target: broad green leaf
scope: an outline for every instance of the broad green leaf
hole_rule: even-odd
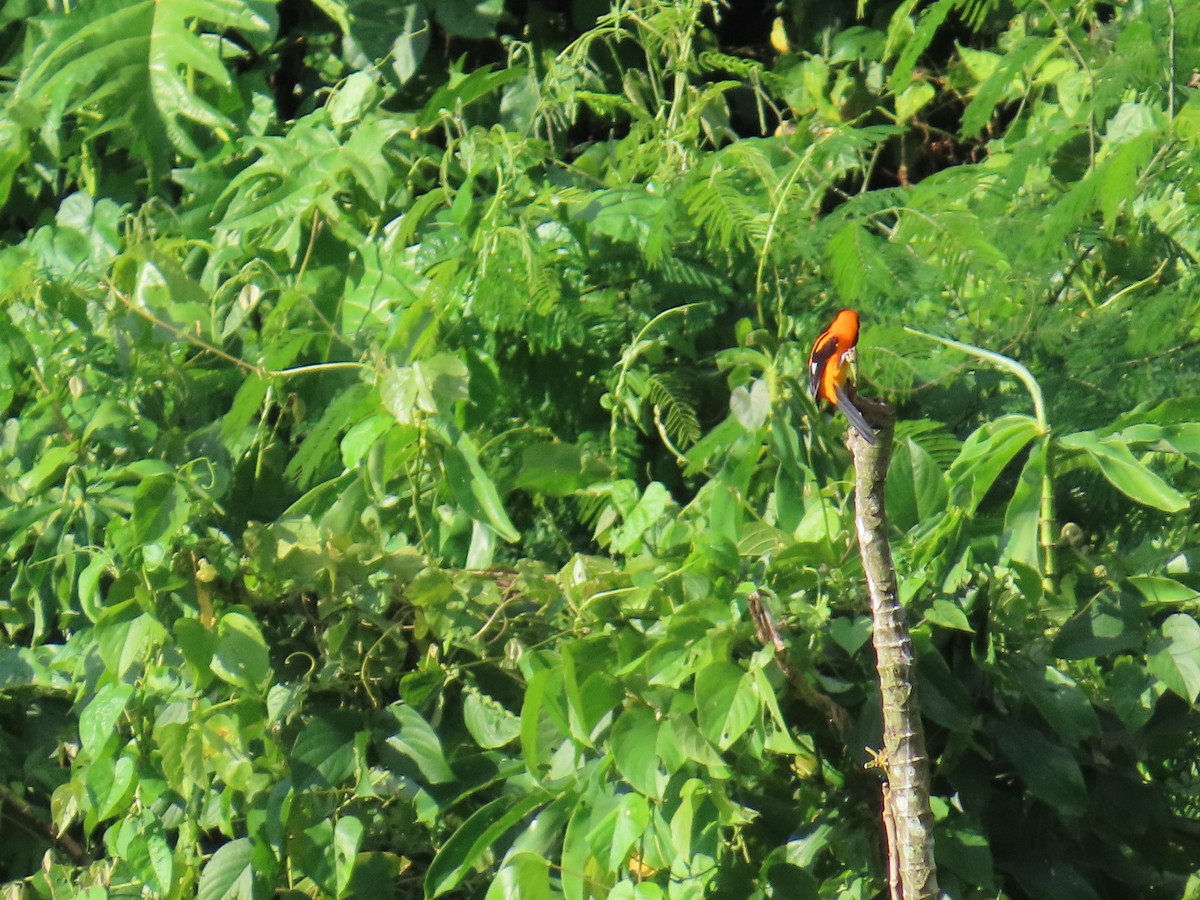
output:
[[[741,426],[751,432],[756,431],[766,423],[770,410],[770,399],[768,389],[764,379],[755,379],[749,387],[740,385],[732,390],[730,401],[730,410]]]
[[[1079,453],[1094,466],[1119,490],[1135,501],[1168,512],[1178,512],[1188,507],[1187,498],[1164,482],[1160,477],[1136,459],[1124,443],[1112,438],[1102,439],[1093,432],[1079,432],[1060,439],[1060,444],[1064,449]]]
[[[626,861],[630,851],[642,836],[650,822],[651,812],[646,797],[639,793],[632,793],[623,795],[615,811],[615,819],[609,851],[608,863],[611,870],[619,870]]]
[[[546,855],[527,851],[507,854],[504,863],[492,881],[484,900],[553,900],[561,895],[551,889],[550,874],[554,865]]]
[[[476,690],[467,690],[463,702],[463,710],[464,722],[472,737],[479,746],[485,749],[497,749],[507,745],[519,737],[521,727],[520,718],[507,710],[500,703]]]
[[[915,81],[896,95],[895,101],[896,117],[899,122],[906,122],[936,97],[936,89],[926,81]]]
[[[830,635],[834,641],[851,656],[855,655],[865,644],[871,640],[872,626],[868,616],[859,616],[854,619],[838,615],[829,622]]]
[[[189,675],[198,684],[204,688],[211,683],[213,676],[211,666],[216,645],[216,635],[213,630],[205,627],[197,618],[180,618],[175,623],[174,632],[177,644],[190,667]]]
[[[437,897],[451,890],[458,885],[466,874],[473,870],[483,855],[514,826],[531,815],[548,801],[548,797],[538,792],[519,797],[500,797],[479,809],[460,826],[441,847],[427,869],[424,881],[426,897]]]
[[[529,679],[524,694],[521,715],[521,725],[520,734],[523,758],[527,769],[530,774],[538,777],[544,762],[541,735],[541,722],[545,707],[545,698],[554,673],[548,669],[542,669]]]
[[[144,809],[127,817],[106,833],[106,840],[111,852],[129,865],[140,880],[160,894],[166,893],[171,885],[170,879],[173,868],[171,851],[166,842],[161,821]],[[156,787],[148,780],[144,785],[145,794],[152,797]]]
[[[392,69],[401,84],[408,82],[416,73],[428,50],[430,43],[430,24],[422,5],[416,2],[406,3],[402,26],[391,47]]]
[[[103,686],[95,695],[81,713],[79,723],[81,742],[85,751],[95,758],[118,736],[117,725],[133,693],[133,685],[119,683]]]
[[[515,487],[555,497],[568,496],[603,476],[603,471],[592,471],[578,446],[560,442],[545,442],[528,445],[522,452],[521,468],[514,483]]]
[[[1142,645],[1144,639],[1143,626],[1134,617],[1131,611],[1120,605],[1118,600],[1108,595],[1102,595],[1070,619],[1061,629],[1052,646],[1052,652],[1063,659],[1084,659],[1109,655],[1126,651]]]
[[[659,725],[653,712],[643,706],[635,706],[624,710],[614,725],[610,741],[610,749],[617,769],[629,784],[640,794],[654,798],[660,797],[663,780],[656,749]]]
[[[1123,658],[1114,665],[1108,684],[1114,710],[1127,729],[1138,730],[1149,722],[1163,689],[1162,684],[1141,664],[1129,658]]]
[[[340,786],[353,774],[355,763],[354,732],[347,727],[347,723],[330,717],[313,718],[304,726],[296,737],[290,753],[292,780],[297,790],[327,789]]]
[[[387,743],[416,763],[423,776],[432,784],[440,784],[454,782],[454,775],[445,758],[441,742],[437,734],[429,724],[415,709],[404,703],[394,703],[389,708],[389,712],[397,719],[398,731],[387,739]]]
[[[234,124],[214,103],[233,88],[225,61],[234,45],[219,39],[222,32],[250,35],[269,32],[272,24],[254,9],[259,4],[197,0],[168,4],[144,1],[131,3],[99,3],[96,7],[39,22],[42,33],[16,87],[15,100],[26,109],[46,109],[49,118],[44,127],[55,143],[64,112],[85,111],[105,121],[104,129],[133,136],[134,152],[156,166],[165,160],[165,148],[158,143],[167,138],[176,150],[197,158],[202,152],[191,129],[196,126],[212,135],[227,136]]]
[[[1041,673],[1032,670],[1020,674],[1020,683],[1026,694],[1037,707],[1048,724],[1069,744],[1077,745],[1086,739],[1100,736],[1100,721],[1089,699],[1074,680],[1056,668],[1048,666]]]
[[[662,516],[671,500],[670,494],[661,483],[654,481],[648,485],[636,505],[625,517],[624,521],[612,532],[611,543],[613,550],[619,553],[629,552],[650,528],[656,524]]]
[[[1082,815],[1087,809],[1087,791],[1078,761],[1070,751],[1051,741],[1040,733],[1012,719],[999,726],[996,738],[997,744],[1006,757],[1013,763],[1020,777],[1032,794],[1047,804],[1069,815]]]
[[[131,801],[137,773],[135,761],[130,756],[121,756],[110,766],[107,759],[95,762],[88,772],[88,783],[89,791],[94,791],[93,808],[88,820],[103,821],[124,811]],[[103,773],[97,780],[92,778],[92,772]]]
[[[975,885],[987,890],[994,890],[994,862],[987,836],[976,828],[955,824],[940,824],[936,834],[936,856],[939,868],[943,868],[969,884]]]
[[[435,16],[447,33],[459,37],[478,39],[493,37],[504,9],[503,0],[443,0],[432,7]]]
[[[473,518],[489,525],[503,538],[511,543],[521,538],[508,516],[494,484],[480,464],[474,444],[464,433],[454,447],[446,447],[443,458],[448,486],[466,513]]]
[[[526,70],[516,66],[495,72],[489,64],[464,75],[456,72],[452,74],[449,82],[439,88],[427,102],[419,115],[418,123],[421,128],[427,128],[437,123],[442,117],[452,113],[456,114],[463,108],[497,91],[506,84],[524,76]],[[462,4],[470,0],[457,0]]]
[[[102,612],[102,599],[100,587],[100,580],[103,575],[110,574],[113,567],[113,560],[107,552],[100,552],[93,555],[89,563],[79,575],[77,585],[80,605],[85,615],[93,622],[98,621]]]
[[[224,844],[213,854],[202,871],[197,891],[197,900],[235,900],[254,896],[253,846],[249,838],[239,838]]]
[[[1000,561],[1004,564],[1014,561],[1039,571],[1042,563],[1040,546],[1041,499],[1043,480],[1048,477],[1049,440],[1040,439],[1030,453],[1005,513],[1004,533]]]
[[[217,625],[217,636],[210,665],[213,673],[228,683],[255,693],[263,693],[272,674],[268,649],[257,624],[247,613],[231,611],[221,617]]]
[[[346,469],[354,469],[360,464],[372,447],[395,423],[387,416],[376,414],[367,417],[358,422],[347,431],[340,444],[342,462]]]
[[[1176,605],[1193,603],[1200,599],[1200,592],[1172,578],[1153,575],[1131,575],[1128,580],[1143,596],[1147,604]]]
[[[356,72],[349,76],[333,93],[327,102],[331,122],[338,128],[357,122],[376,101],[378,97],[378,88],[373,77],[365,72]]]
[[[1200,694],[1200,624],[1191,616],[1181,612],[1168,617],[1161,627],[1161,638],[1155,641],[1148,656],[1148,665],[1151,672],[1171,690],[1189,703],[1194,703]]]
[[[570,900],[587,900],[592,896],[591,892],[593,887],[586,874],[592,866],[592,854],[588,839],[594,827],[593,822],[597,812],[593,806],[578,803],[572,812],[563,835],[561,884],[564,896]]]
[[[723,750],[727,749],[747,730],[758,715],[761,705],[753,678],[741,668],[729,662],[717,662],[697,672],[695,683],[695,697],[700,728],[706,738]]]
[[[21,475],[18,481],[23,491],[29,495],[37,495],[44,491],[49,485],[57,483],[68,466],[76,460],[77,450],[73,447],[67,446],[49,447],[28,471]]]
[[[350,883],[363,836],[364,828],[361,820],[353,815],[339,817],[334,828],[335,879],[339,896],[345,892]]]
[[[897,444],[887,475],[886,486],[886,506],[890,520],[902,530],[907,530],[944,509],[948,499],[946,480],[936,462],[918,442],[909,439]]]
[[[925,612],[925,619],[940,627],[968,632],[974,632],[966,615],[958,605],[944,598],[936,598]]]
[[[595,654],[596,642],[567,644],[563,647],[562,664],[564,687],[569,725],[574,739],[585,746],[592,746],[593,739],[601,725],[611,717],[623,699],[623,690]]]
[[[997,478],[1017,454],[1039,435],[1040,430],[1035,419],[1027,416],[1011,415],[990,422],[973,432],[967,439],[958,457],[952,465],[947,476],[950,485],[953,502],[965,508],[968,513],[974,512]]]
[[[176,478],[169,476],[161,476],[145,480],[135,491],[132,521],[132,537],[139,545],[160,544],[166,545],[174,538],[187,522],[191,507],[185,490]]]
[[[1135,186],[1139,181],[1140,170],[1148,163],[1155,150],[1155,134],[1140,134],[1119,146],[1115,153],[1106,160],[1098,175],[1101,180],[1098,190],[1098,201],[1106,227],[1111,229],[1122,206],[1130,206],[1136,198]]]

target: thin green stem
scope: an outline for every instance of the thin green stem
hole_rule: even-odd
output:
[[[1038,424],[1044,431],[1049,429],[1043,394],[1039,384],[1028,368],[1010,357],[972,345],[931,334],[905,326],[904,331],[934,341],[991,363],[997,367],[1014,375],[1022,382],[1032,397],[1035,418]]]

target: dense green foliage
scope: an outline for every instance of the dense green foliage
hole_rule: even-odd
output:
[[[839,422],[818,414],[802,387],[808,342],[843,303],[862,311],[861,389],[894,402],[901,415],[887,497],[902,591],[914,628],[933,768],[940,882],[954,897],[1182,897],[1200,893],[1200,540],[1200,98],[1200,4],[963,0],[781,3],[778,22],[699,0],[531,3],[497,0],[86,0],[0,4],[0,231],[0,623],[0,874],[16,896],[160,896],[875,897],[884,884],[878,774],[865,766],[879,741],[879,705]],[[778,623],[779,645],[751,620],[752,599]]]

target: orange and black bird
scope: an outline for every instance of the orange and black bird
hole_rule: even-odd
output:
[[[850,377],[859,331],[859,316],[854,310],[842,310],[836,316],[833,322],[817,339],[811,351],[809,363],[809,388],[818,405],[822,399],[840,410],[863,439],[870,444],[875,444],[875,434],[851,399],[854,387]]]

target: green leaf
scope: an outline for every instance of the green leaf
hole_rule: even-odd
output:
[[[759,714],[761,704],[753,678],[738,666],[728,662],[717,662],[699,671],[695,680],[695,698],[700,729],[705,736],[723,750],[731,746],[750,726]]]
[[[105,835],[111,853],[126,862],[136,875],[145,885],[159,894],[166,894],[172,886],[171,878],[174,868],[171,850],[167,844],[162,822],[148,811],[143,809],[127,817]],[[150,779],[143,786],[144,795],[153,797],[158,785]]]
[[[551,680],[555,673],[548,669],[541,669],[529,679],[525,689],[521,715],[521,729],[520,733],[522,753],[528,772],[536,777],[543,764],[543,752],[541,736],[541,722],[545,704],[545,699]]]
[[[421,128],[427,128],[435,124],[445,115],[451,114],[456,115],[465,107],[497,91],[506,84],[523,77],[526,71],[523,67],[515,66],[496,72],[490,64],[473,70],[469,75],[452,74],[450,81],[438,89],[428,101],[419,116],[418,123]]]
[[[455,777],[445,758],[440,739],[428,722],[412,707],[404,703],[393,703],[388,710],[396,720],[399,727],[396,733],[386,739],[389,745],[416,763],[423,776],[433,785],[453,782]]]
[[[158,544],[166,545],[181,531],[188,519],[191,508],[186,491],[174,476],[159,476],[142,482],[134,493],[132,524],[133,539],[140,545]]]
[[[1049,440],[1043,438],[1038,440],[1026,461],[1011,500],[1006,509],[1000,561],[1004,564],[1015,562],[1023,564],[1035,570],[1041,570],[1040,534],[1042,485],[1048,474]]]
[[[1190,703],[1194,703],[1200,694],[1200,625],[1192,616],[1182,613],[1178,613],[1166,618],[1161,627],[1161,638],[1154,641],[1148,656],[1148,666],[1151,672],[1172,691]]]
[[[485,900],[553,900],[563,895],[551,889],[550,873],[555,864],[550,861],[547,854],[524,851],[507,854],[502,867],[497,873],[485,896]]]
[[[621,525],[613,531],[610,541],[613,551],[620,553],[629,552],[652,526],[657,524],[671,501],[671,495],[660,482],[654,481],[648,485],[635,506],[626,516]]]
[[[936,598],[925,613],[925,619],[938,626],[945,628],[973,633],[974,629],[970,625],[965,613],[958,605],[949,600],[942,598]]]
[[[1098,188],[1098,202],[1106,227],[1112,229],[1118,212],[1124,204],[1127,208],[1136,198],[1140,171],[1148,163],[1156,148],[1155,134],[1141,134],[1121,145],[1103,165],[1097,175],[1100,180]]]
[[[174,630],[176,642],[191,670],[189,674],[200,687],[207,687],[213,677],[211,666],[216,645],[216,636],[213,630],[204,627],[198,618],[181,618],[176,620]]]
[[[872,626],[869,616],[859,616],[853,619],[841,615],[832,619],[829,625],[830,635],[836,643],[852,656],[867,643],[871,640]]]
[[[1154,712],[1158,697],[1162,690],[1161,683],[1138,662],[1126,658],[1120,660],[1114,665],[1109,682],[1109,689],[1114,711],[1126,728],[1132,731],[1140,728],[1147,724]]]
[[[977,829],[956,824],[946,823],[938,828],[935,835],[935,853],[939,868],[944,868],[968,883],[990,891],[994,889],[994,863],[987,837]]]
[[[1079,764],[1072,753],[1047,739],[1044,735],[1010,718],[999,727],[996,740],[1000,749],[1014,765],[1020,777],[1032,794],[1051,807],[1071,816],[1083,815],[1087,808],[1087,791]]]
[[[515,487],[555,497],[568,496],[595,480],[601,473],[591,477],[585,474],[585,462],[581,449],[576,445],[560,442],[542,442],[529,445],[522,452],[521,468],[514,483]]]
[[[742,385],[735,387],[731,393],[729,410],[746,431],[755,432],[766,423],[770,410],[770,399],[768,389],[764,379],[755,379],[748,388]]]
[[[355,766],[355,734],[346,723],[330,716],[313,719],[304,726],[296,737],[290,753],[292,780],[297,791],[339,787],[352,776]]]
[[[238,900],[255,896],[254,891],[253,847],[249,838],[239,838],[225,844],[217,849],[202,871],[197,891],[197,900]]]
[[[900,122],[906,122],[912,118],[936,96],[936,89],[926,81],[914,81],[896,96],[895,101],[896,118]]]
[[[472,737],[479,746],[485,749],[496,749],[506,746],[520,736],[520,718],[507,710],[500,703],[476,690],[467,690],[463,703],[464,722]]]
[[[538,791],[518,797],[501,797],[488,803],[473,814],[457,829],[439,850],[427,869],[424,884],[426,897],[437,897],[455,888],[467,874],[473,870],[486,852],[514,826],[531,815],[548,801],[548,797]]]
[[[1009,415],[986,424],[970,435],[948,473],[953,501],[970,513],[974,512],[994,482],[1015,456],[1041,432],[1035,419],[1027,416]]]
[[[415,75],[428,50],[430,43],[430,23],[422,6],[418,1],[405,4],[403,15],[403,21],[391,48],[392,68],[400,84],[404,84]]]
[[[358,422],[349,429],[340,442],[340,449],[343,464],[347,470],[356,468],[367,455],[370,450],[382,436],[396,425],[388,416],[377,414],[369,416]]]
[[[1128,580],[1143,596],[1147,603],[1171,606],[1192,603],[1200,598],[1200,591],[1171,578],[1152,575],[1131,575]]]
[[[1166,483],[1146,466],[1134,458],[1126,444],[1114,438],[1100,438],[1093,432],[1080,432],[1060,438],[1060,444],[1064,449],[1076,452],[1093,465],[1119,490],[1135,501],[1168,512],[1178,512],[1188,507],[1188,499]]]
[[[114,742],[118,736],[117,725],[133,693],[133,686],[128,684],[107,684],[97,692],[81,713],[79,721],[80,737],[83,748],[93,759],[99,756],[109,744]]]
[[[210,666],[213,673],[228,683],[256,693],[263,693],[272,674],[268,649],[256,622],[247,613],[231,611],[221,617],[217,625],[217,637]]]
[[[158,143],[168,137],[174,149],[194,157],[202,155],[191,130],[194,125],[209,133],[225,136],[234,126],[213,101],[232,89],[232,81],[224,63],[233,45],[220,39],[221,33],[267,34],[272,24],[253,9],[258,4],[197,0],[168,5],[145,0],[132,3],[100,3],[84,12],[42,19],[42,33],[16,87],[15,100],[25,108],[46,110],[45,133],[54,137],[54,147],[64,111],[77,110],[104,122],[103,129],[131,141],[136,154],[158,166],[165,161],[165,148]]]
[[[867,273],[872,267],[871,258],[876,256],[878,252],[874,245],[878,239],[873,236],[861,220],[851,219],[840,226],[828,242],[826,249],[832,280],[839,294],[848,302],[852,303],[860,299],[868,282]]]
[[[1074,680],[1056,668],[1048,666],[1040,672],[1033,670],[1021,673],[1020,682],[1027,695],[1037,707],[1048,724],[1068,743],[1076,745],[1089,738],[1098,737],[1101,732],[1099,719],[1090,701]]]
[[[75,462],[77,452],[74,447],[66,446],[49,447],[36,461],[33,466],[17,480],[25,495],[36,495],[41,493],[52,484],[57,484],[68,467]]]
[[[910,438],[897,445],[887,476],[885,500],[889,517],[895,525],[903,530],[910,529],[920,522],[925,521],[944,509],[948,500],[948,491],[945,477],[934,459],[919,443]]]
[[[1053,643],[1053,654],[1066,659],[1085,659],[1104,656],[1130,650],[1143,644],[1144,639],[1143,624],[1133,615],[1141,611],[1130,610],[1119,605],[1111,596],[1101,595],[1069,620],[1062,628]]]
[[[977,89],[974,96],[963,113],[960,134],[966,138],[973,138],[987,125],[997,105],[1012,89],[1016,80],[1031,60],[1052,44],[1051,38],[1026,37],[1006,52],[995,69]]]
[[[480,39],[494,37],[501,14],[504,10],[503,0],[440,0],[433,8],[435,17],[446,30],[448,34],[463,38]]]
[[[465,512],[473,518],[489,525],[504,539],[515,543],[520,537],[507,514],[494,484],[480,464],[474,443],[464,434],[460,437],[455,446],[445,448],[443,460],[448,486]]]
[[[88,771],[88,790],[94,793],[93,809],[88,821],[102,821],[111,818],[127,809],[133,796],[137,772],[134,760],[128,756],[122,756],[110,765],[107,758],[93,762]],[[101,777],[93,779],[93,773],[98,773]]]
[[[651,819],[650,805],[642,794],[631,793],[622,796],[617,807],[614,811],[615,819],[612,829],[611,840],[608,847],[608,863],[610,870],[619,870],[627,860],[630,851],[634,845],[643,835]]]
[[[335,878],[339,896],[343,895],[352,878],[358,853],[362,840],[364,828],[360,818],[348,815],[339,817],[334,828],[333,840],[335,863]]]
[[[905,41],[903,50],[894,67],[889,80],[893,90],[902,90],[907,87],[918,59],[927,50],[937,31],[951,11],[958,4],[958,0],[937,0],[937,2],[922,11],[919,23]],[[892,49],[898,35],[909,25],[908,18],[913,4],[904,4],[896,11],[888,32],[888,49]]]
[[[652,710],[636,705],[625,710],[615,722],[610,740],[610,749],[617,769],[631,786],[642,795],[660,799],[663,782],[660,766],[656,751],[659,725]]]

